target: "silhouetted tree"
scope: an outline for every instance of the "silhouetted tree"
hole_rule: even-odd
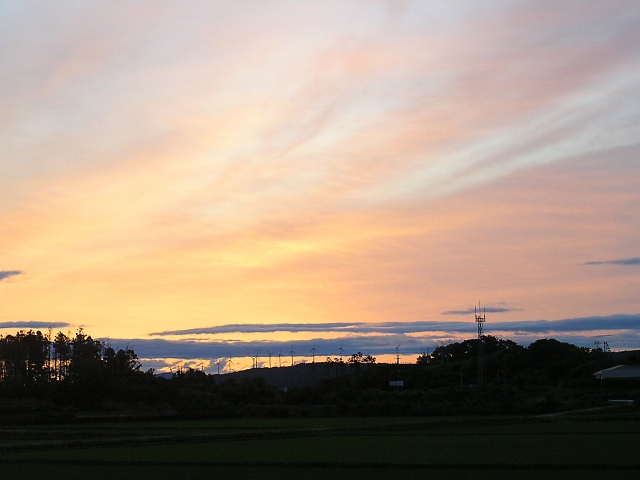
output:
[[[361,364],[359,363],[368,364],[376,364],[376,358],[370,355],[365,355],[361,352],[356,353],[351,355],[351,356],[347,361],[347,363],[352,364]]]
[[[48,376],[49,340],[39,331],[35,332],[31,330],[27,332],[20,331],[15,335],[9,335],[0,338],[0,369],[3,381],[10,383],[15,386],[36,386],[47,382]]]
[[[61,332],[58,332],[53,341],[55,380],[60,381],[68,377],[70,363],[72,356],[71,340]]]
[[[120,349],[116,352],[112,347],[105,347],[103,354],[103,361],[108,372],[115,372],[119,373],[133,371],[139,371],[141,366],[140,362],[138,361],[138,357],[132,349],[128,348],[126,350]]]

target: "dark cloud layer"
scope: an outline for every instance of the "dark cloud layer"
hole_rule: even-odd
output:
[[[367,331],[378,331],[376,330],[368,330],[374,324],[360,323],[351,323],[344,322],[340,323],[302,324],[285,323],[273,324],[231,324],[219,326],[189,329],[158,332],[150,333],[154,336],[181,335],[204,334],[239,333],[255,333],[278,332],[312,332],[316,331],[320,332],[333,331],[353,331],[364,332],[360,328],[368,329]]]
[[[593,261],[585,262],[584,265],[618,265],[627,266],[640,265],[640,257],[635,257],[631,258],[603,261]]]
[[[397,334],[442,331],[449,331],[472,332],[476,325],[472,322],[439,322],[417,321],[415,322],[396,322],[374,323],[357,322],[302,324],[285,323],[279,324],[234,324],[211,327],[159,332],[150,334],[156,336],[212,334],[239,333],[308,332],[362,334],[378,333],[383,334]]]
[[[271,324],[233,324],[203,328],[158,332],[150,334],[156,336],[243,333],[306,332],[358,334],[401,334],[439,332],[460,333],[473,333],[476,329],[476,324],[471,321],[442,322],[428,321],[372,323],[356,322],[331,323],[325,324],[295,324],[291,323]],[[543,320],[508,322],[488,322],[484,325],[486,331],[518,332],[522,331],[532,333],[559,332],[570,332],[617,329],[640,330],[640,314],[631,315],[621,314],[611,316],[578,318],[558,320]]]
[[[173,357],[187,359],[233,357],[260,355],[265,358],[270,350],[275,355],[288,356],[293,349],[297,356],[311,357],[311,348],[315,347],[319,358],[339,356],[341,345],[347,355],[360,351],[371,355],[394,354],[396,345],[400,345],[402,354],[416,354],[432,349],[449,336],[471,338],[475,337],[476,325],[473,321],[463,322],[440,322],[419,321],[409,322],[368,324],[362,323],[247,325],[237,324],[206,328],[157,333],[156,335],[187,335],[231,333],[255,333],[280,331],[295,332],[342,333],[340,338],[329,339],[319,338],[309,340],[288,342],[264,341],[215,340],[211,341],[150,339],[111,340],[112,344],[131,345],[141,358]],[[557,320],[544,320],[509,322],[486,322],[485,333],[508,338],[525,345],[541,338],[553,338],[583,346],[591,346],[596,338],[605,337],[613,348],[632,349],[640,347],[640,314],[620,314],[608,316],[590,317]],[[600,335],[600,331],[605,331],[607,335]],[[421,337],[411,335],[423,333]]]
[[[62,328],[69,327],[70,324],[63,322],[30,321],[18,321],[16,322],[0,322],[0,329],[17,329],[26,330],[35,329]]]
[[[184,358],[182,359],[244,357],[258,355],[263,358],[268,357],[269,352],[272,352],[272,358],[277,358],[280,353],[284,357],[288,357],[293,349],[295,356],[312,357],[312,348],[316,348],[316,358],[324,360],[328,356],[335,357],[340,355],[340,347],[344,350],[346,357],[359,351],[365,353],[375,355],[395,353],[395,346],[400,345],[401,352],[405,354],[420,353],[431,347],[434,342],[430,340],[419,339],[403,335],[379,336],[344,337],[337,339],[317,339],[282,343],[267,341],[189,341],[154,339],[109,339],[110,344],[117,349],[127,345],[134,349],[137,355],[142,358]]]
[[[573,332],[604,330],[631,330],[640,331],[640,314],[620,314],[618,315],[589,317],[547,321],[543,320],[512,322],[486,323],[485,331],[523,332],[534,333]]]
[[[23,274],[24,272],[17,270],[0,270],[0,281],[1,281],[7,278],[18,275]]]

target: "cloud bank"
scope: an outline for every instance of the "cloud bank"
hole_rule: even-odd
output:
[[[235,333],[264,333],[285,332],[296,333],[305,332],[357,334],[379,334],[383,335],[406,334],[413,334],[433,332],[462,333],[472,333],[477,330],[474,321],[457,322],[416,321],[414,322],[387,322],[381,323],[347,322],[323,324],[319,323],[307,324],[303,323],[263,324],[233,324],[192,329],[155,332],[149,335],[159,336],[213,335]],[[556,332],[574,332],[598,330],[640,330],[640,314],[620,314],[608,316],[600,316],[555,320],[542,320],[507,322],[486,322],[485,330],[489,335],[492,331],[501,332],[524,332],[538,334]]]
[[[272,352],[272,358],[280,355],[287,357],[293,349],[296,357],[312,357],[311,349],[315,347],[316,351],[316,358],[332,357],[339,356],[341,346],[347,356],[359,351],[374,355],[389,354],[394,353],[396,345],[401,344],[402,350],[404,354],[419,353],[432,346],[433,342],[401,335],[392,336],[345,337],[338,339],[324,339],[320,338],[309,341],[292,341],[288,342],[266,341],[182,341],[158,339],[109,339],[111,345],[116,348],[121,348],[128,344],[140,358],[179,358],[188,359],[244,357],[258,355],[263,358]]]
[[[618,265],[629,266],[640,265],[640,257],[634,257],[632,258],[618,259],[614,260],[602,261],[593,261],[585,262],[584,265]]]
[[[70,324],[65,322],[58,322],[36,321],[18,321],[14,322],[0,322],[0,329],[18,329],[23,330],[48,329],[65,328],[70,326]]]
[[[10,277],[20,275],[24,273],[24,272],[17,270],[0,270],[0,281],[1,281]]]
[[[400,345],[402,355],[413,355],[432,350],[443,342],[474,338],[476,333],[475,322],[451,322],[417,321],[413,322],[390,322],[370,324],[359,322],[344,322],[324,324],[285,323],[272,325],[262,324],[232,324],[215,327],[159,332],[154,336],[186,336],[286,332],[293,333],[308,332],[317,333],[319,337],[305,340],[291,340],[284,342],[261,340],[242,341],[234,339],[198,340],[192,338],[188,340],[146,339],[110,340],[112,344],[131,345],[141,358],[156,358],[211,359],[258,356],[266,359],[270,351],[273,359],[279,354],[288,357],[293,349],[296,357],[311,358],[311,349],[316,348],[316,358],[333,357],[339,356],[341,346],[347,356],[359,351],[374,355],[394,355],[396,346]],[[513,340],[522,345],[527,345],[541,338],[552,338],[582,346],[592,346],[596,338],[605,338],[613,349],[640,349],[640,314],[618,314],[616,315],[586,317],[555,320],[541,320],[509,322],[486,322],[484,333]],[[322,334],[337,334],[337,338],[322,338]]]
[[[489,307],[491,306],[486,307],[482,306],[480,311],[491,313],[502,313],[516,311],[522,311],[521,309],[517,309],[501,307]],[[475,307],[469,308],[465,310],[453,310],[442,312],[443,315],[468,315],[472,314],[476,312],[476,308]]]

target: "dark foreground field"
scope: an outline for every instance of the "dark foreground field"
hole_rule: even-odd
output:
[[[267,479],[297,478],[314,479],[357,477],[364,479],[460,478],[587,479],[611,476],[617,479],[635,479],[640,477],[640,411],[631,407],[599,410],[580,414],[538,417],[342,418],[312,419],[260,419],[84,424],[35,427],[5,427],[0,430],[0,478],[37,479],[59,479],[88,478],[94,480],[143,478],[166,479],[254,478]]]

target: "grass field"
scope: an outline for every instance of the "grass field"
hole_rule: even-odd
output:
[[[600,478],[610,472],[617,479],[634,479],[640,477],[640,412],[633,408],[549,417],[508,417],[257,419],[84,424],[32,427],[9,427],[0,429],[0,467],[3,478],[89,478],[93,480],[144,478],[168,479],[185,478],[262,478],[329,478],[355,475],[369,479],[413,479],[436,475],[440,478],[512,478],[577,479]]]

